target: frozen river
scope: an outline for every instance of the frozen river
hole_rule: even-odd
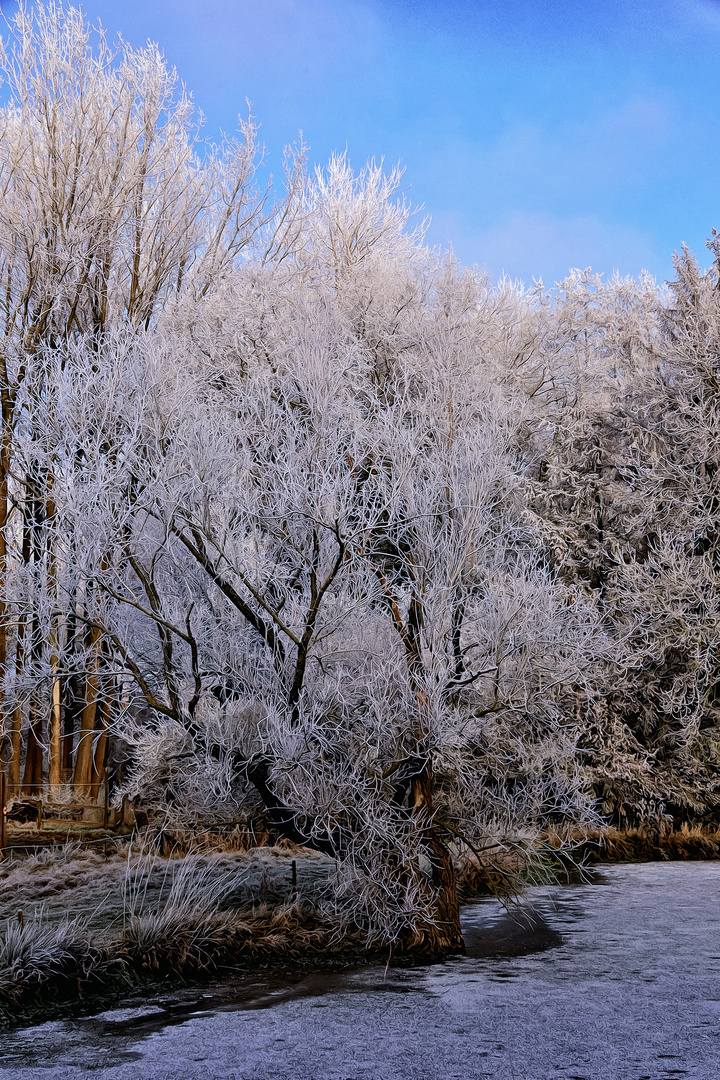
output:
[[[611,866],[598,869],[591,884],[559,885],[530,890],[517,923],[493,900],[468,906],[463,916],[469,955],[430,966],[386,970],[373,966],[345,973],[190,990],[82,1019],[57,1021],[0,1034],[0,1078],[10,1080],[189,1080],[480,1080],[668,1080],[678,1077],[720,1080],[720,861]]]

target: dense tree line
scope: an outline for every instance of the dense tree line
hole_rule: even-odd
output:
[[[401,173],[369,164],[356,176],[344,155],[308,175],[303,146],[288,154],[284,194],[259,189],[254,179],[261,155],[252,118],[218,148],[202,141],[189,101],[156,49],[111,48],[75,11],[52,4],[18,15],[1,61],[11,97],[0,113],[0,399],[0,652],[5,759],[12,793],[69,790],[95,798],[106,779],[109,747],[122,741],[131,759],[122,789],[147,807],[187,822],[262,814],[275,831],[339,859],[336,905],[376,937],[422,940],[440,948],[459,944],[455,869],[495,843],[530,848],[549,827],[609,820],[622,824],[718,820],[718,381],[720,244],[713,234],[708,273],[684,250],[670,286],[574,272],[553,291],[498,282],[424,246],[422,229],[400,193]]]

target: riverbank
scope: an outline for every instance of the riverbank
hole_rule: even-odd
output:
[[[574,857],[582,864],[640,862],[666,860],[700,860],[720,858],[720,830],[706,829],[696,826],[683,825],[678,829],[608,829],[585,835],[579,843]]]
[[[0,919],[5,924],[0,940],[0,1017],[6,1021],[19,1015],[51,1015],[116,999],[134,989],[243,968],[318,962],[341,965],[365,952],[361,936],[326,915],[321,900],[322,890],[335,866],[334,861],[302,849],[260,848],[243,851],[194,853],[178,857],[164,857],[155,850],[124,845],[109,855],[73,843],[0,864]]]
[[[77,841],[0,863],[0,982],[0,1021],[84,1012],[139,990],[255,970],[317,968],[337,969],[381,955],[378,950],[369,952],[364,934],[333,917],[327,898],[327,887],[336,865],[333,860],[303,848],[265,846],[244,850],[238,838],[207,840],[205,851],[187,851],[190,843],[166,833],[141,843],[119,840],[108,853]],[[537,865],[547,883],[597,863],[719,858],[719,834],[686,827],[673,833],[612,830],[578,839],[570,855],[557,847],[558,837],[547,836],[543,856]],[[506,891],[521,882],[522,870],[516,854],[505,867],[499,862],[464,870],[460,881],[462,898]],[[382,954],[386,961],[392,952],[387,947]]]

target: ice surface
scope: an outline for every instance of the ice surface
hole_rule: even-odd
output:
[[[57,1021],[0,1034],[0,1079],[5,1080],[71,1080],[92,1076],[95,1080],[304,1080],[611,1080],[720,1080],[720,862],[628,865],[602,868],[593,884],[552,886],[531,890],[524,908],[512,918],[493,900],[470,905],[463,915],[469,955],[431,966],[395,969],[372,966],[341,974],[317,973],[285,980],[265,978],[184,992],[73,1021]]]

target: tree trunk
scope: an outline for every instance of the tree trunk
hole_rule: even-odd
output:
[[[62,746],[61,709],[61,689],[60,680],[57,674],[57,656],[53,656],[53,673],[49,737],[49,757],[48,784],[52,795],[56,793],[61,783]]]
[[[93,759],[93,744],[96,722],[99,682],[99,630],[93,629],[92,633],[89,666],[85,681],[85,700],[82,712],[73,783],[78,795],[89,798],[92,785]]]
[[[73,784],[79,796],[85,797],[90,795],[92,783],[93,757],[93,745],[97,708],[97,676],[89,673],[86,680],[86,698],[82,713],[78,742]]]
[[[62,719],[63,723],[62,742],[62,760],[61,764],[62,782],[67,783],[72,782],[73,770],[73,755],[76,729],[79,728],[82,709],[81,698],[81,680],[74,670],[62,681]],[[75,599],[73,593],[68,604],[66,618],[68,655],[78,653],[78,629],[75,608]]]
[[[416,937],[407,944],[412,948],[439,955],[455,952],[464,952],[465,948],[460,925],[458,897],[454,866],[449,849],[433,819],[433,777],[431,763],[427,760],[412,779],[410,798],[412,813],[425,823],[426,841],[432,867],[431,879],[435,897],[435,909],[433,922],[418,929]],[[413,590],[408,612],[407,623],[403,623],[400,606],[383,570],[376,566],[376,573],[383,587],[395,627],[403,643],[410,679],[414,687],[419,718],[423,717],[427,708],[427,702],[421,646],[421,634],[424,621],[424,612],[419,590]],[[420,747],[427,741],[427,725],[419,720],[414,733]]]
[[[466,951],[460,926],[459,903],[455,872],[452,857],[447,845],[433,821],[432,790],[433,786],[432,767],[428,762],[412,782],[412,812],[427,821],[427,842],[432,868],[432,885],[435,892],[435,907],[433,923],[421,928],[419,932],[420,937],[412,944],[432,954],[443,954]]]
[[[36,685],[30,696],[29,717],[24,774],[23,775],[23,791],[27,794],[42,797],[43,779],[43,755],[44,743],[43,704],[40,698],[40,689]],[[31,667],[35,669],[41,649],[39,621],[37,611],[32,616],[30,640],[30,657]]]
[[[459,901],[454,864],[448,847],[438,834],[436,826],[431,826],[429,841],[432,865],[432,882],[436,891],[435,926],[431,928],[428,936],[434,946],[433,951],[441,954],[466,951],[460,924]]]
[[[24,794],[37,797],[42,797],[43,775],[43,720],[41,707],[34,693],[30,705],[30,722],[28,730],[25,763],[22,786]]]
[[[10,797],[19,794],[22,748],[22,732],[23,710],[21,702],[16,702],[12,717],[10,737],[10,752],[8,764],[8,793]],[[15,664],[16,676],[19,682],[23,670],[25,645],[25,637],[27,629],[27,618],[21,615],[17,631]]]
[[[13,712],[8,781],[10,795],[19,795],[22,751],[22,735],[23,707],[21,702],[16,701]],[[16,637],[15,670],[17,683],[19,683],[23,673],[27,645],[26,641],[30,617],[25,612],[19,615]],[[26,508],[23,512],[23,528],[21,552],[23,564],[27,568],[31,558],[31,536],[27,512]]]
[[[107,747],[108,740],[106,727],[100,735],[97,742],[93,765],[93,774],[90,793],[90,796],[93,801],[97,801],[98,796],[101,783],[106,779],[106,769]]]
[[[21,705],[17,705],[13,712],[10,736],[10,753],[8,765],[8,796],[12,797],[18,794],[20,785],[20,773],[22,750],[22,727],[23,711]]]
[[[50,666],[53,676],[50,711],[50,744],[49,765],[47,765],[47,784],[53,793],[57,793],[60,783],[60,774],[63,764],[63,731],[60,704],[60,681],[57,671],[59,663],[60,639],[60,613],[55,609],[52,618],[50,636]],[[47,558],[47,589],[51,602],[57,605],[57,563],[55,555],[55,500],[53,496],[54,477],[52,472],[47,472],[45,480],[47,495],[45,499],[44,520],[47,526],[45,537],[45,551]]]
[[[108,744],[108,731],[110,716],[110,706],[111,696],[106,687],[99,700],[97,710],[97,716],[101,733],[98,738],[93,763],[93,772],[90,793],[91,798],[96,801],[98,797],[100,786],[104,779],[107,783],[106,776],[106,763]]]
[[[63,680],[62,720],[63,724],[61,778],[63,783],[68,783],[72,781],[73,771],[73,755],[76,727],[79,727],[81,712],[79,686],[78,688],[79,679],[73,674]]]

